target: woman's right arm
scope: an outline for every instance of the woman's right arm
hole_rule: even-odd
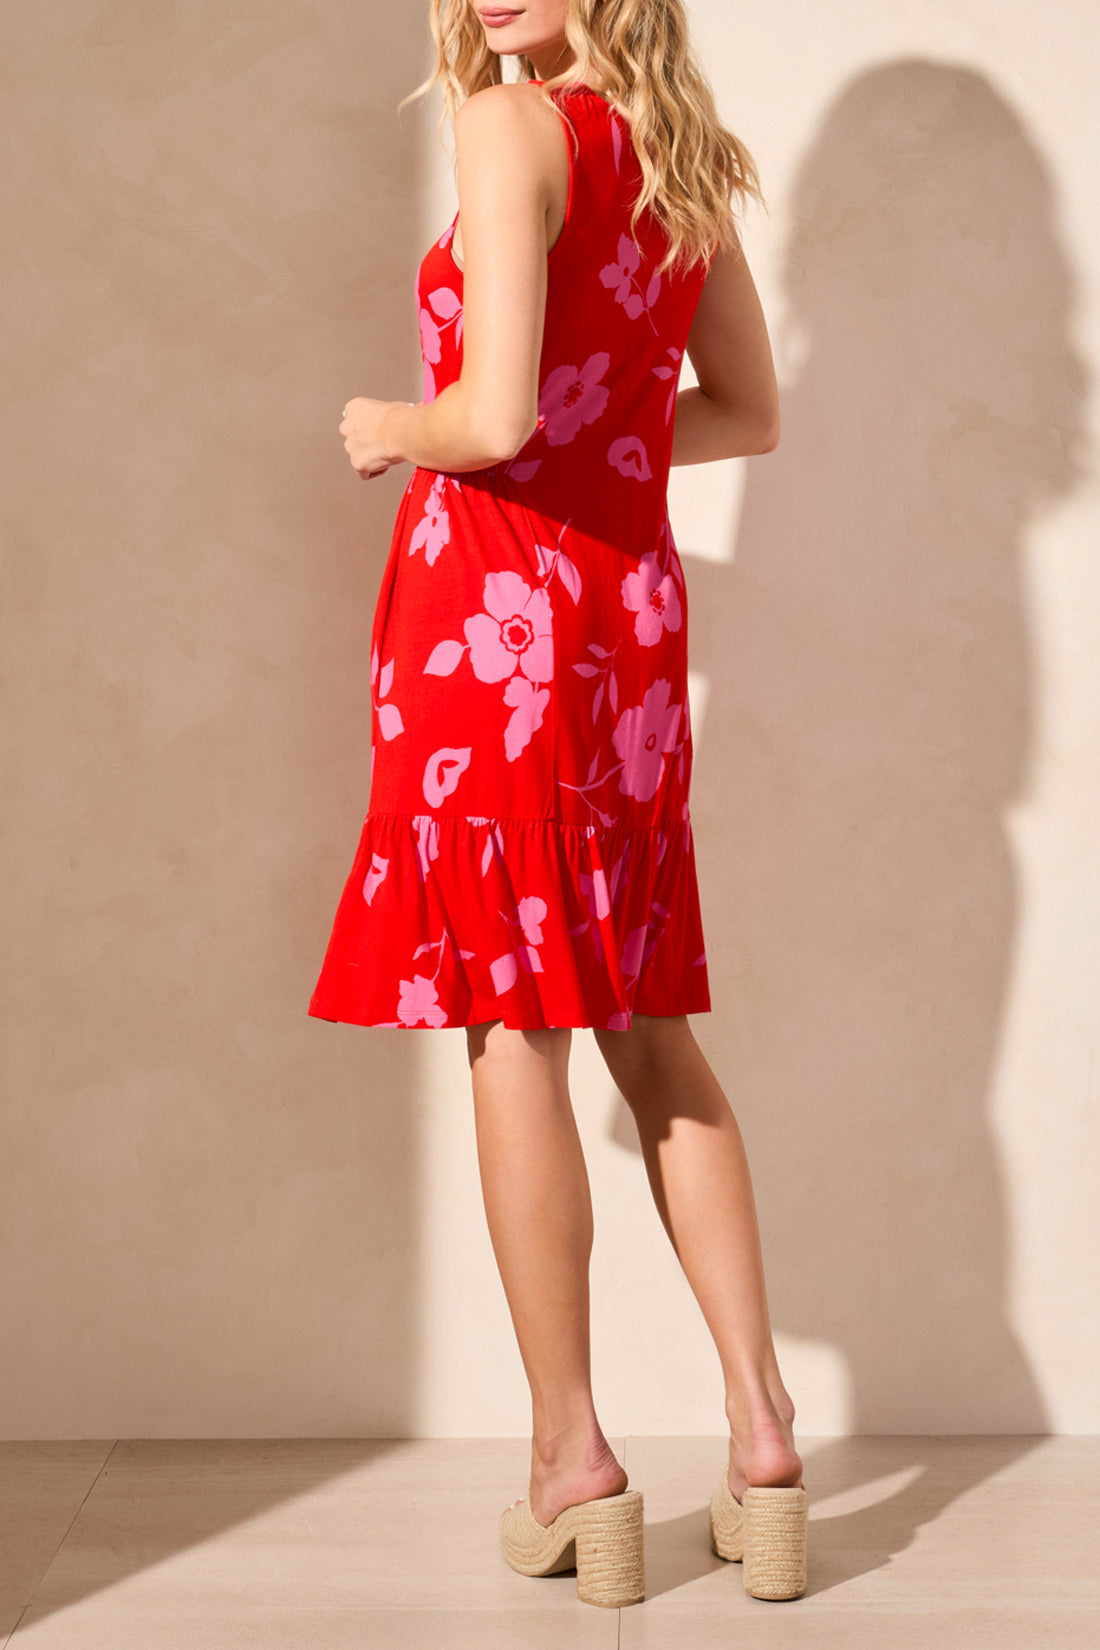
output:
[[[676,404],[671,464],[683,465],[772,451],[779,442],[779,393],[763,310],[743,251],[719,249],[706,278],[688,336],[686,350],[699,384],[679,391]]]

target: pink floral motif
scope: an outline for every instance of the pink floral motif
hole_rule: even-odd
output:
[[[660,677],[647,690],[640,705],[627,709],[619,719],[612,734],[612,742],[623,763],[619,784],[620,791],[641,801],[650,800],[655,795],[664,771],[664,755],[674,747],[683,708],[681,704],[669,704],[670,682]]]
[[[368,906],[372,901],[377,888],[385,878],[388,869],[389,859],[374,852],[372,856],[372,862],[365,878],[362,893]]]
[[[677,364],[673,366],[665,364],[655,366],[651,369],[653,374],[659,378],[671,380],[669,395],[666,403],[665,418],[666,425],[672,420],[678,393],[678,382],[682,360],[683,351],[675,346],[668,346],[665,353]]]
[[[473,747],[458,748],[442,747],[430,756],[426,765],[423,780],[424,796],[431,807],[438,807],[447,795],[453,793],[463,772],[469,767]]]
[[[432,978],[415,973],[412,981],[401,979],[399,985],[398,1021],[403,1026],[414,1026],[423,1021],[428,1027],[439,1028],[446,1024],[447,1014],[439,1004],[437,990]]]
[[[655,333],[657,329],[649,312],[658,297],[661,287],[661,274],[656,269],[650,278],[644,297],[636,273],[642,264],[641,252],[635,241],[628,234],[619,234],[617,261],[605,265],[600,271],[601,283],[614,290],[615,301],[623,305],[626,313],[633,320],[645,312]]]
[[[519,668],[530,681],[547,682],[553,674],[552,612],[548,596],[542,587],[532,589],[520,575],[512,571],[489,573],[485,579],[483,599],[486,611],[466,619],[464,626],[473,672],[482,682],[497,682],[512,676]]]
[[[434,400],[437,394],[434,367],[440,362],[442,355],[441,333],[444,327],[454,327],[454,342],[456,348],[462,334],[463,315],[461,301],[451,288],[442,285],[428,293],[426,304],[418,304],[418,320],[421,342],[425,403]]]
[[[421,546],[425,546],[425,558],[428,565],[434,565],[441,549],[450,542],[449,515],[444,503],[443,494],[445,476],[437,474],[426,497],[423,517],[413,530],[409,542],[409,554],[413,555]]]
[[[547,914],[547,903],[539,896],[524,896],[517,902],[517,912],[525,940],[532,945],[542,944],[543,939],[541,924]]]
[[[389,692],[394,674],[394,660],[392,656],[377,674],[377,692],[376,705],[380,732],[384,740],[390,741],[404,731],[403,720],[398,706],[391,702],[381,702]],[[377,654],[373,660],[377,663]]]
[[[420,882],[425,882],[431,870],[431,862],[439,857],[439,821],[431,815],[420,815],[412,817],[416,833],[417,867]]]
[[[543,941],[542,923],[546,916],[548,908],[545,900],[538,896],[524,896],[516,903],[514,920],[501,913],[511,928],[519,927],[522,934],[522,941],[490,963],[490,973],[496,992],[501,994],[511,988],[518,976],[520,965],[528,972],[543,972],[543,964],[535,947]]]
[[[592,423],[604,413],[609,397],[608,387],[600,382],[610,363],[610,353],[602,351],[591,354],[581,369],[571,365],[562,365],[552,370],[547,377],[540,393],[538,410],[548,444],[556,446],[572,441],[583,425]]]
[[[656,645],[665,630],[676,631],[680,628],[682,617],[681,605],[672,573],[662,574],[656,552],[648,552],[640,558],[638,569],[627,574],[622,581],[621,589],[624,606],[635,613],[635,635],[642,646]]]
[[[517,673],[509,680],[503,698],[513,711],[506,726],[504,735],[506,760],[514,761],[526,747],[535,731],[542,726],[544,711],[550,699],[550,688],[537,688],[523,676]]]
[[[609,462],[624,475],[642,481],[651,480],[652,473],[645,446],[640,437],[633,435],[628,435],[615,439],[609,447],[607,457]]]

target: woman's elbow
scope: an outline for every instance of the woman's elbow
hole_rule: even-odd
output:
[[[482,427],[482,437],[486,450],[494,454],[493,462],[507,462],[514,458],[533,436],[537,428],[537,415],[520,424],[498,420]]]
[[[778,417],[776,417],[761,427],[757,445],[753,452],[761,454],[770,452],[775,450],[779,443],[780,437],[780,427]]]

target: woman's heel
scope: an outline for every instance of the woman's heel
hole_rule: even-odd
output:
[[[806,1583],[806,1544],[808,1497],[805,1487],[764,1487],[748,1486],[743,1493],[743,1577],[745,1589],[752,1596],[762,1599],[788,1599],[804,1594]]]
[[[577,1595],[582,1602],[608,1607],[622,1607],[641,1601],[645,1595],[644,1562],[644,1506],[642,1492],[626,1491],[619,1495],[590,1502],[576,1508],[576,1545]]]

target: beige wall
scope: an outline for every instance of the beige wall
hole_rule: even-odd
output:
[[[335,426],[348,394],[420,397],[412,280],[417,258],[454,211],[449,156],[434,134],[438,105],[394,111],[428,61],[419,8],[54,3],[8,18],[3,120],[10,126],[5,380],[5,1030],[2,1436],[524,1433],[529,1402],[481,1211],[463,1034],[333,1028],[305,1012],[368,796],[369,623],[405,469],[367,486],[350,474]],[[786,0],[757,13],[700,0],[692,17],[727,120],[755,152],[772,205],[745,235],[783,379],[783,442],[773,455],[673,473],[672,516],[689,579],[697,762],[694,807],[715,1010],[694,1025],[738,1112],[754,1168],[780,1359],[805,1432],[1099,1431],[1094,1195],[1100,561],[1092,404],[1099,298],[1092,62],[1076,5],[890,6],[857,0],[840,15]],[[575,1099],[596,1199],[593,1342],[597,1399],[609,1433],[721,1431],[717,1359],[652,1207],[630,1117],[582,1030],[574,1034]]]

